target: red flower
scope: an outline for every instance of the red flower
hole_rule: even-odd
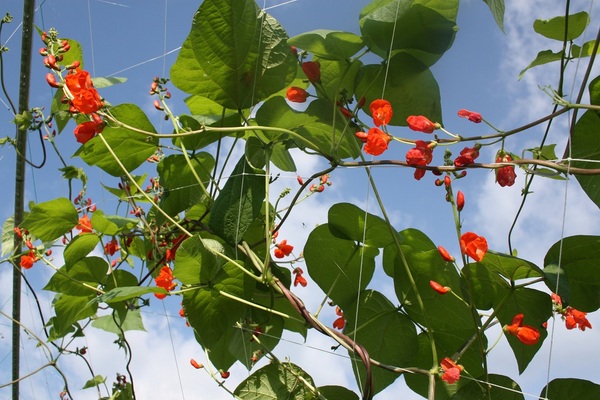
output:
[[[175,279],[169,266],[163,266],[160,271],[159,274],[155,279],[155,283],[157,287],[161,287],[168,291],[173,290],[177,285],[171,281]],[[155,296],[160,299],[164,299],[166,296],[166,294],[158,293],[154,293]]]
[[[344,318],[343,313],[340,308],[337,305],[335,311],[338,316],[338,318],[333,322],[333,326],[334,328],[339,330],[343,330],[346,322]]]
[[[461,252],[465,254],[477,262],[481,261],[484,257],[488,249],[488,245],[486,239],[472,232],[466,232],[461,236],[460,241]]]
[[[475,123],[479,123],[482,122],[482,118],[481,114],[464,109],[462,109],[458,111],[458,116],[464,118],[468,118],[468,120]]]
[[[592,328],[592,325],[586,317],[587,313],[574,309],[571,307],[567,307],[565,318],[565,323],[568,330],[572,329],[578,326],[580,330],[585,331],[586,328]]]
[[[77,126],[73,132],[76,138],[77,142],[83,144],[91,139],[98,133],[102,132],[103,128],[102,122],[98,123],[94,121],[88,121],[82,123]]]
[[[441,360],[441,366],[444,373],[441,379],[445,381],[449,384],[452,384],[460,378],[460,374],[463,369],[463,367],[454,363],[450,358],[447,357]]]
[[[393,115],[393,111],[390,103],[386,100],[378,99],[373,101],[370,105],[370,109],[374,124],[378,127],[382,125],[387,125],[390,121]]]
[[[508,186],[512,186],[515,182],[516,176],[515,170],[513,165],[507,165],[496,170],[496,182],[502,187]],[[501,163],[513,161],[512,160],[511,156],[503,151],[502,151],[497,154],[496,163]]]
[[[286,95],[287,99],[292,102],[296,102],[301,103],[305,102],[308,96],[308,93],[303,88],[293,86],[287,89]]]
[[[313,61],[309,61],[301,64],[302,69],[309,81],[314,83],[315,82],[320,81],[320,66],[319,62]]]
[[[78,224],[75,228],[81,231],[81,233],[87,233],[92,232],[92,228],[91,223],[87,214],[80,218],[79,219]]]
[[[458,191],[456,196],[456,200],[457,210],[461,212],[464,207],[465,201],[463,192],[462,191]]]
[[[444,247],[440,246],[438,246],[438,250],[443,259],[448,262],[451,262],[455,261],[455,258],[449,254],[449,253]]]
[[[442,295],[447,293],[452,290],[448,287],[447,286],[443,286],[437,282],[432,280],[429,281],[430,285],[433,290]]]
[[[383,153],[388,148],[388,144],[391,140],[391,136],[378,128],[371,128],[366,135],[366,144],[363,149],[366,153],[377,156]]]
[[[110,254],[108,255],[112,256],[119,250],[119,246],[118,241],[114,238],[104,246],[104,250],[105,254]]]
[[[504,329],[509,333],[517,337],[520,341],[526,345],[534,345],[539,341],[540,335],[539,331],[534,327],[522,324],[524,316],[522,313],[516,315],[513,319],[511,325],[506,325]]]
[[[303,272],[303,270],[302,269],[298,267],[293,270],[294,275],[295,273],[294,286],[297,286],[299,283],[302,287],[306,287],[307,286],[307,282],[305,278],[302,276]]]
[[[440,127],[440,123],[435,123],[431,121],[427,118],[423,116],[408,116],[407,120],[409,128],[415,131],[419,131],[425,133],[432,133],[436,129]]]
[[[80,69],[76,69],[73,73],[69,74],[65,77],[65,83],[69,91],[73,97],[71,101],[74,107],[80,112],[87,114],[93,113],[103,106],[102,101],[100,96],[94,87],[89,73]]]
[[[31,250],[26,254],[28,255],[22,255],[21,257],[20,266],[25,269],[30,269],[37,260],[37,257],[35,251]]]
[[[479,150],[481,147],[481,145],[477,143],[472,148],[466,147],[460,152],[460,156],[455,159],[454,164],[456,167],[460,167],[468,165],[474,163],[474,161],[479,155]]]
[[[409,150],[406,155],[406,161],[408,165],[420,166],[424,166],[429,164],[432,160],[432,155],[433,149],[429,147],[429,142],[418,140],[415,143],[415,147]],[[423,169],[416,169],[414,175],[415,179],[420,180],[424,176],[426,171]]]
[[[292,252],[294,247],[290,245],[287,244],[287,240],[283,240],[278,244],[276,244],[276,248],[274,251],[274,256],[277,258],[283,258],[287,256]]]
[[[203,365],[198,363],[197,361],[192,358],[191,360],[190,358],[190,363],[194,368],[199,369],[203,368]]]
[[[223,371],[225,372],[221,372],[221,376],[223,379],[227,379],[230,375],[230,372],[228,371]]]

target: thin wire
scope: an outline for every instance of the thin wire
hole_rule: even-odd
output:
[[[171,326],[169,320],[166,316],[165,321],[166,321],[169,335],[170,342],[172,350],[173,357],[175,362],[175,366],[178,379],[182,398],[185,400],[185,395],[184,393],[182,380],[179,367],[174,343],[172,333]],[[162,304],[165,315],[167,315],[166,309],[165,302],[161,302]]]
[[[393,27],[392,36],[390,43],[390,49],[389,47],[388,57],[386,65],[386,71],[384,77],[384,81],[383,85],[381,98],[385,98],[384,97],[389,71],[390,63],[392,51],[395,35],[399,11],[400,1],[398,1],[397,6],[394,23]]]
[[[91,7],[90,0],[87,1],[89,30],[90,40],[91,55],[92,65],[92,75],[95,76],[95,65],[94,48],[93,31],[92,24],[92,20]]]
[[[163,54],[146,60],[130,66],[107,75],[105,76],[110,77],[115,76],[115,75],[143,65],[156,60],[166,57],[166,56],[178,51],[183,47],[179,46]]]
[[[263,8],[263,12],[264,11],[272,9],[298,1],[299,0],[288,0],[288,1],[278,4],[274,5],[269,7]]]
[[[561,228],[561,235],[559,249],[557,271],[557,276],[554,293],[558,293],[559,289],[562,265],[562,260],[565,232],[569,185],[569,179],[566,179],[564,188],[563,209]],[[550,334],[550,341],[546,377],[545,396],[547,398],[552,368],[552,362],[554,346],[555,330],[556,321],[554,317]],[[576,79],[581,63],[581,57],[579,57],[576,63],[574,77],[571,87],[569,97],[572,97],[575,90]],[[572,140],[567,140],[567,150],[568,154],[567,163],[567,169],[566,176],[569,176],[570,168],[572,160],[571,158],[572,152]],[[591,0],[588,15],[591,15],[593,7],[594,0]],[[584,44],[588,30],[587,27],[584,31],[582,39]]]
[[[522,390],[518,390],[510,388],[490,382],[482,380],[477,379],[470,376],[462,376],[461,374],[461,379],[463,378],[469,380],[493,387],[508,391],[509,392],[521,394],[525,396],[530,397],[541,400],[549,400],[546,398],[540,398],[540,396],[524,392]]]

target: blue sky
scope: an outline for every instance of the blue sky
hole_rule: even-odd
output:
[[[563,13],[562,0],[507,0],[506,36],[497,27],[482,0],[466,0],[461,3],[455,44],[433,68],[442,92],[444,123],[449,130],[466,135],[478,135],[489,131],[455,116],[460,108],[475,110],[502,129],[510,129],[545,115],[552,105],[539,86],[556,85],[556,64],[529,71],[520,82],[516,77],[541,49],[560,46],[533,33],[533,17],[548,18]],[[152,106],[153,99],[147,94],[152,76],[166,76],[187,33],[199,1],[181,0],[90,0],[86,1],[44,0],[36,12],[36,24],[44,29],[56,27],[62,36],[78,40],[84,48],[85,68],[95,76],[126,76],[127,83],[103,90],[101,94],[114,104],[132,101],[147,111],[157,129],[169,130]],[[178,300],[169,298],[162,303],[155,301],[144,317],[148,333],[132,332],[129,336],[134,348],[133,369],[140,398],[227,398],[203,371],[193,370],[188,363],[191,357],[205,363],[203,354],[178,314]],[[537,180],[514,237],[520,256],[540,264],[547,249],[563,235],[599,234],[600,218],[597,208],[582,193],[576,181]],[[373,171],[396,228],[420,228],[435,241],[458,254],[448,205],[443,200],[443,193],[434,187],[431,175],[418,182],[412,178],[412,170],[381,168]],[[519,378],[514,360],[502,339],[489,364],[498,372],[508,374],[520,383],[525,392],[537,395],[546,382],[546,374],[595,379],[594,356],[589,352],[600,338],[597,330],[567,332],[558,320],[553,342],[549,340],[526,373]],[[463,214],[465,228],[485,235],[494,250],[507,251],[505,237],[520,200],[520,190],[524,181],[522,170],[513,188],[499,188],[489,171],[473,171],[455,187],[466,193],[467,206]],[[283,0],[258,2],[282,24],[290,36],[318,28],[358,32],[358,15],[368,0],[299,0],[278,6]],[[335,202],[350,201],[377,214],[373,196],[368,189],[363,170],[340,170],[331,175],[334,185],[299,208],[282,233],[299,249],[313,226],[325,222],[327,209]],[[290,335],[276,353],[306,368],[318,385],[337,384],[355,388],[348,361],[330,352],[331,340],[313,333],[305,344],[298,335]],[[125,357],[112,343],[115,336],[93,329],[79,346],[90,346],[90,359],[98,373],[113,379],[115,371],[124,372]],[[44,201],[66,192],[66,185],[55,168],[58,159],[51,151],[45,170],[27,172],[27,201]],[[9,2],[0,13],[9,12],[16,18],[3,32],[2,43],[15,31],[7,45],[12,51],[5,55],[6,76],[11,96],[16,96],[20,40],[21,3]],[[23,399],[54,397],[62,389],[57,374],[49,369],[21,383]],[[6,146],[0,149],[0,171],[5,177],[5,195],[0,212],[2,221],[12,214],[14,151]],[[31,106],[49,106],[52,93],[45,81],[41,58],[34,53]],[[106,211],[115,211],[116,201],[93,184],[116,186],[116,179],[89,168],[91,197]],[[10,327],[8,321],[0,320],[0,384],[9,380],[10,362]],[[31,371],[41,364],[42,354],[33,341],[24,338],[23,371]],[[0,264],[0,309],[10,312],[10,272],[6,264]],[[512,152],[538,145],[542,128],[506,142]],[[88,379],[78,362],[65,357],[61,361],[75,389]],[[419,398],[403,386],[402,379],[376,399]],[[323,297],[315,285],[296,290],[314,311]],[[551,142],[562,152],[566,138],[566,118],[554,125]],[[57,140],[65,156],[70,156],[77,148],[69,126]],[[24,293],[24,321],[40,333],[30,294]],[[299,154],[299,174],[308,176],[325,164]],[[13,115],[0,105],[0,133],[11,136]],[[40,286],[51,272],[38,264],[26,273]],[[184,94],[172,89],[175,112],[185,113]],[[247,373],[244,368],[234,367],[228,383],[232,389]],[[407,148],[393,142],[387,158],[403,159]],[[393,298],[392,283],[377,279],[373,286]],[[278,188],[294,187],[296,174],[283,174]],[[392,129],[392,134],[419,139],[419,135],[405,128]],[[590,40],[597,30],[598,12],[592,8],[593,19],[587,34]],[[585,64],[571,63],[569,77],[580,77]],[[95,391],[75,391],[77,399],[94,399]],[[29,150],[39,160],[39,143],[32,137]],[[52,294],[40,293],[44,307],[48,310]],[[482,152],[481,159],[491,162],[493,150]],[[600,318],[590,316],[593,326],[600,328]],[[84,166],[78,158],[68,160],[75,165]],[[0,389],[0,397],[9,397],[7,389]],[[566,367],[565,360],[579,360]],[[325,319],[335,318],[331,309]],[[587,10],[588,3],[575,5]],[[42,47],[38,39],[33,48]]]

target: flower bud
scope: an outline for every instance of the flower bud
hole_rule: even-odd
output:
[[[459,212],[462,211],[463,208],[465,203],[464,195],[462,191],[458,191],[456,197],[456,203],[457,209]]]
[[[164,109],[159,101],[160,100],[155,100],[154,103],[153,102],[155,108],[160,111],[164,111]]]
[[[47,73],[46,76],[46,80],[49,85],[54,88],[61,88],[63,84],[59,84],[56,80],[56,78],[54,74],[52,73]]]

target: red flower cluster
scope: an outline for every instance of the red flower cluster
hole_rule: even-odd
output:
[[[382,125],[387,125],[391,120],[393,113],[391,105],[387,100],[378,99],[373,101],[370,105],[370,109],[374,124],[378,127]]]
[[[466,232],[461,236],[460,241],[461,252],[465,254],[477,262],[481,261],[484,257],[488,249],[488,245],[486,239],[472,232]]]
[[[289,88],[288,89],[286,93],[286,97],[289,101],[294,102],[302,103],[305,102],[308,96],[308,92],[300,87],[293,86]]]
[[[434,123],[427,118],[423,116],[408,116],[407,120],[409,128],[415,131],[419,131],[421,132],[430,134],[436,129],[440,128],[442,126],[438,123]]]
[[[481,123],[482,121],[482,117],[479,113],[471,111],[464,109],[462,109],[458,111],[458,116],[464,118],[468,118],[469,121],[476,123]]]
[[[377,99],[370,104],[370,110],[374,123],[376,127],[370,129],[367,133],[363,132],[356,132],[356,136],[365,144],[364,151],[369,154],[377,156],[383,153],[388,147],[388,145],[392,138],[387,132],[378,128],[380,126],[385,127],[391,120],[393,113],[391,105],[387,100]],[[359,109],[364,101],[363,97],[359,103]]]
[[[392,140],[390,135],[384,132],[378,128],[371,128],[368,133],[360,132],[356,133],[357,138],[358,137],[366,143],[363,150],[367,153],[376,156],[382,154],[388,147],[388,143]]]
[[[417,166],[423,166],[427,165],[432,162],[433,155],[432,157],[433,148],[429,147],[430,142],[426,142],[418,139],[415,143],[415,147],[409,150],[406,155],[406,161],[408,165]],[[425,174],[427,170],[421,169],[416,169],[414,173],[415,179],[420,180]]]
[[[453,384],[455,382],[460,379],[460,374],[463,369],[462,365],[458,365],[453,361],[447,357],[442,359],[440,364],[442,369],[444,373],[441,379],[449,384]]]
[[[114,238],[104,246],[104,250],[105,254],[112,256],[119,250],[119,246],[118,241]]]
[[[516,176],[515,170],[513,165],[507,165],[496,170],[496,182],[502,187],[508,186],[512,186],[515,182]],[[512,160],[511,156],[507,153],[502,150],[496,155],[496,163],[504,163],[511,162]]]
[[[307,282],[305,278],[303,276],[303,271],[300,267],[293,269],[293,273],[295,276],[293,285],[296,286],[299,284],[303,287],[307,287]]]
[[[566,328],[570,330],[577,327],[584,332],[586,328],[592,329],[592,325],[586,317],[587,313],[577,310],[569,306],[563,309],[561,297],[553,292],[551,295],[555,310],[562,315],[563,319],[564,319]]]
[[[505,331],[512,335],[516,336],[521,342],[527,345],[534,345],[539,341],[540,335],[539,331],[535,328],[531,326],[527,325],[523,325],[524,316],[522,313],[516,315],[513,319],[511,324],[504,327]]]
[[[91,222],[87,214],[86,213],[83,217],[79,218],[77,227],[75,228],[81,231],[81,233],[88,233],[92,232],[92,229]]]
[[[335,311],[338,318],[333,322],[333,326],[335,329],[342,330],[344,329],[346,322],[344,318],[342,310],[337,306]]]
[[[479,150],[482,146],[480,144],[476,143],[472,148],[466,147],[461,151],[459,156],[455,159],[454,164],[456,167],[460,167],[468,165],[473,164],[475,160],[479,155]]]
[[[79,112],[86,114],[90,114],[99,110],[103,105],[101,97],[94,87],[89,72],[77,68],[65,77],[65,83],[69,91],[73,97],[71,101],[74,108]]]
[[[287,256],[292,252],[294,247],[290,245],[287,244],[287,240],[284,240],[277,244],[276,243],[276,248],[274,251],[274,256],[277,258],[283,258]]]
[[[37,260],[37,256],[35,251],[34,250],[30,250],[26,255],[22,255],[21,257],[20,266],[25,269],[30,269]]]
[[[155,283],[157,287],[161,287],[168,291],[168,292],[174,289],[177,285],[173,281],[175,278],[172,273],[170,267],[165,265],[161,269],[158,276],[155,279]],[[166,294],[158,293],[153,294],[159,299],[164,299],[166,296]]]

